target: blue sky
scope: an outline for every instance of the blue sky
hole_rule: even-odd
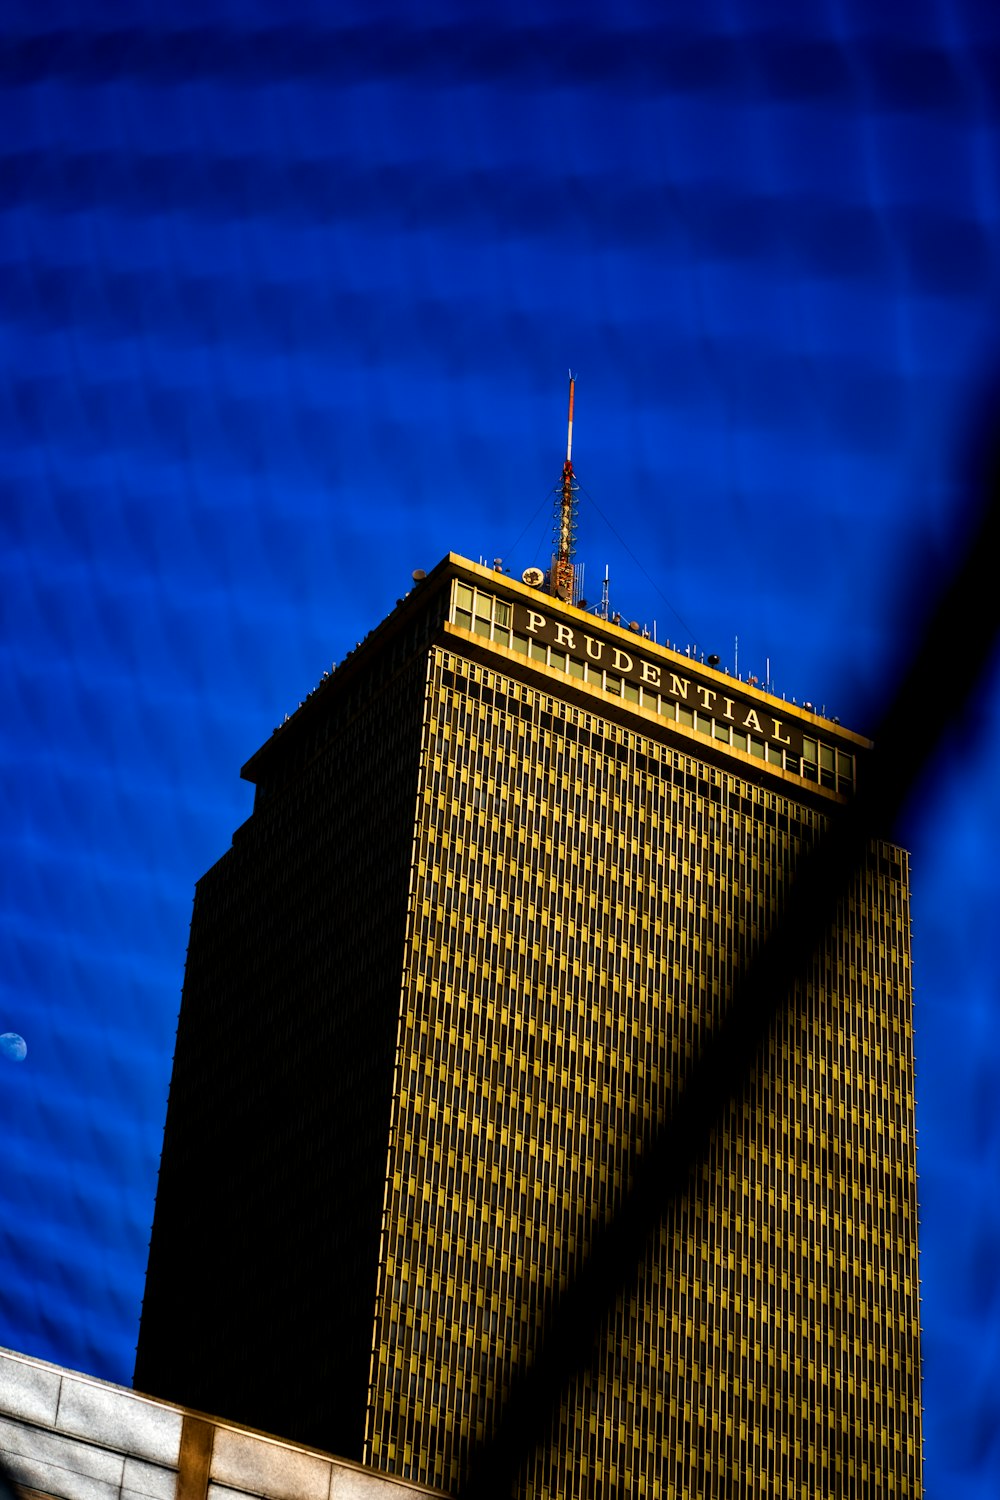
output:
[[[879,7],[835,0],[809,7],[745,0],[659,5],[271,4],[7,4],[0,64],[0,840],[0,1027],[27,1037],[26,1062],[0,1061],[5,1170],[0,1176],[0,1343],[116,1380],[130,1380],[193,887],[251,809],[237,769],[321,677],[445,551],[544,564],[563,449],[567,367],[578,373],[574,457],[581,484],[580,553],[592,597],[607,564],[614,606],[675,639],[752,670],[862,730],[873,726],[909,639],[908,578],[946,575],[967,500],[961,477],[966,416],[996,355],[1000,221],[1000,10],[971,0]],[[991,944],[997,906],[995,753],[1000,697],[995,673],[915,797],[902,832],[913,853],[927,1492],[967,1500],[1000,1492],[1000,1014]],[[948,708],[947,682],[928,683],[928,719]]]

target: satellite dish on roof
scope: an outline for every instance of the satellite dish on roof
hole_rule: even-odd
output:
[[[425,570],[421,569],[414,569],[411,575],[413,582],[416,583],[423,581],[427,576]]]
[[[530,587],[540,587],[544,581],[544,574],[540,568],[536,567],[529,567],[524,570],[522,574],[522,579],[523,583]]]

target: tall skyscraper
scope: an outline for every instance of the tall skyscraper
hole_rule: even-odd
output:
[[[834,722],[578,606],[573,571],[528,572],[525,583],[449,554],[243,767],[256,789],[254,812],[197,887],[135,1377],[137,1387],[448,1490],[494,1424],[514,1370],[535,1356],[557,1298],[598,1230],[617,1210],[650,1140],[769,925],[801,855],[842,812],[863,769],[868,742]],[[790,999],[747,1091],[723,1110],[702,1160],[603,1322],[590,1366],[571,1380],[519,1482],[530,1496],[919,1496],[921,1459],[908,858],[897,846],[875,842]]]

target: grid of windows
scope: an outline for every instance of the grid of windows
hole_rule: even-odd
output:
[[[137,1388],[335,1452],[359,1456],[362,1439],[393,1053],[426,671],[423,659],[412,656],[389,675],[390,651],[366,681],[324,693],[330,709],[317,727],[323,697],[313,699],[288,750],[276,739],[260,780],[254,813],[198,885],[178,1032],[135,1375]]]
[[[800,850],[823,826],[818,811],[438,646],[430,654],[364,1457],[378,1467],[433,1485],[453,1485],[471,1444],[484,1436],[514,1367],[539,1343],[554,1298],[598,1225],[620,1202],[633,1163],[727,997],[735,971],[762,935]],[[721,1123],[702,1171],[650,1250],[634,1292],[615,1307],[591,1370],[568,1394],[521,1490],[530,1496],[658,1494],[917,1496],[920,1466],[915,1192],[906,855],[884,844],[872,853],[744,1105]],[[487,635],[498,623],[494,604],[477,628]]]

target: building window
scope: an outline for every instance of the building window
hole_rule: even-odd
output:
[[[821,743],[819,747],[820,755],[820,778],[821,784],[830,788],[835,787],[835,752],[834,747]]]
[[[853,754],[838,749],[837,756],[838,790],[843,794],[850,794],[855,789],[855,758]]]

